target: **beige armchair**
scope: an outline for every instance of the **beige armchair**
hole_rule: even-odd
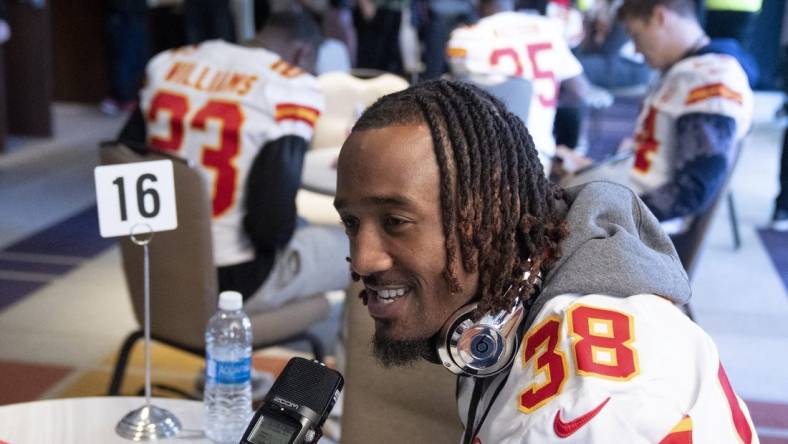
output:
[[[352,74],[343,72],[329,72],[318,77],[318,83],[326,102],[325,109],[316,123],[315,130],[311,145],[312,149],[341,146],[361,113],[381,96],[408,88],[408,82],[404,79],[391,73],[378,73],[370,78],[361,78]]]
[[[461,441],[463,429],[457,412],[455,376],[440,366],[422,361],[412,367],[385,369],[372,358],[370,344],[374,327],[366,308],[356,297],[360,289],[360,285],[353,285],[347,292],[345,311],[344,339],[346,360],[344,371],[345,381],[341,440],[341,444],[395,444],[408,443],[455,444]]]

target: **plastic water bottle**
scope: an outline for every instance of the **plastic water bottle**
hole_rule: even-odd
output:
[[[242,308],[242,297],[240,293],[226,290],[219,295],[218,312],[210,319],[205,333],[206,347],[206,380],[204,394],[204,432],[207,437],[216,443],[239,443],[252,414],[251,378],[252,333],[250,320]]]

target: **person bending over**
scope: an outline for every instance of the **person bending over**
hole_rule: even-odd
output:
[[[698,23],[693,0],[624,0],[617,13],[648,64],[661,72],[661,77],[646,96],[636,124],[632,161],[596,168],[592,173],[570,178],[566,184],[574,184],[602,177],[624,183],[636,191],[670,233],[683,232],[691,218],[707,210],[728,175],[739,143],[749,130],[752,118],[753,98],[749,84],[757,74],[753,70],[745,71],[747,56],[734,40],[710,40]]]
[[[374,321],[373,351],[384,366],[405,365],[422,358],[443,365],[458,375],[458,408],[465,425],[465,443],[499,444],[537,442],[607,442],[758,442],[746,406],[733,392],[712,339],[677,308],[690,298],[690,285],[670,241],[641,200],[627,187],[600,181],[565,190],[546,180],[528,129],[499,100],[469,84],[436,79],[382,98],[363,113],[340,151],[335,204],[350,240],[350,267],[365,288],[359,294]],[[495,325],[500,326],[501,341],[492,341]]]
[[[321,38],[318,27],[305,13],[284,12],[272,15],[253,41],[242,47],[219,40],[162,52],[147,65],[147,84],[141,93],[140,108],[132,116],[118,139],[141,151],[151,148],[190,160],[205,174],[206,183],[212,191],[214,261],[217,266],[220,290],[235,290],[244,294],[246,311],[255,312],[279,306],[292,299],[344,288],[351,280],[344,259],[348,246],[340,227],[298,225],[295,197],[300,186],[303,161],[315,122],[325,105],[312,72],[317,47]]]

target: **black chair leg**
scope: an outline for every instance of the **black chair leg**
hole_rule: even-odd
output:
[[[144,332],[142,330],[138,330],[131,333],[125,340],[120,350],[113,373],[108,390],[108,396],[118,396],[122,382],[125,375],[125,371],[128,363],[128,359],[132,348],[138,340],[144,336]]]
[[[729,216],[732,232],[734,244],[734,249],[737,250],[740,248],[741,244],[738,221],[734,203],[733,194],[730,190],[727,195],[727,200],[728,206]]]

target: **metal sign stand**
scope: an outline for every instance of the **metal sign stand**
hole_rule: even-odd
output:
[[[145,405],[126,414],[116,426],[115,431],[121,437],[135,441],[141,441],[156,440],[171,437],[178,433],[181,428],[180,422],[174,414],[165,409],[157,407],[151,404],[150,333],[150,297],[149,256],[148,245],[154,235],[151,227],[146,224],[138,224],[131,228],[130,238],[135,244],[143,247],[144,260],[143,264],[144,272],[144,345],[145,367]],[[149,237],[140,239],[135,231],[136,227],[147,227]]]

